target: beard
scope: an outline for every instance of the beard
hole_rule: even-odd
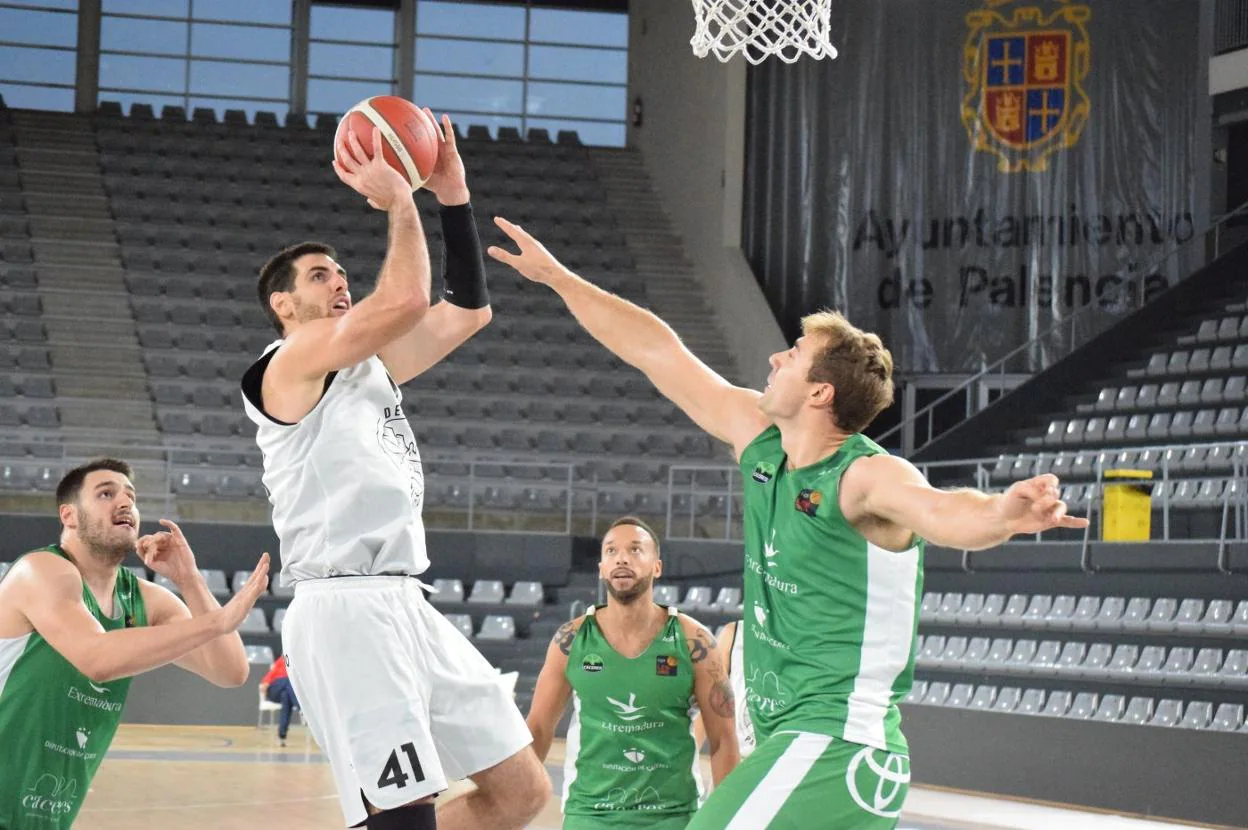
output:
[[[293,297],[295,315],[298,322],[303,323],[322,318],[329,316],[326,310],[312,303],[306,303],[302,301],[297,297]]]
[[[120,565],[130,551],[134,549],[136,532],[129,527],[114,525],[111,518],[94,520],[80,510],[78,514],[78,526],[77,534],[87,551],[92,557],[109,565]]]
[[[647,594],[650,590],[653,582],[653,575],[644,577],[636,577],[631,587],[621,590],[615,588],[610,579],[605,580],[607,592],[615,601],[626,605],[631,604]]]

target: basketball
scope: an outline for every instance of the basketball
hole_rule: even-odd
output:
[[[380,129],[384,140],[383,151],[385,160],[411,184],[413,190],[420,188],[432,173],[436,165],[440,144],[439,127],[426,112],[412,103],[397,96],[375,96],[360,102],[347,111],[340,121],[335,136],[335,155],[341,164],[340,144],[346,140],[348,130],[354,130],[366,153],[372,150],[374,129]]]

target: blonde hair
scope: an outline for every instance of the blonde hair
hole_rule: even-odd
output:
[[[892,379],[893,361],[891,354],[876,334],[864,331],[852,325],[840,312],[825,310],[802,317],[801,323],[803,335],[821,337],[825,342],[813,358],[808,378],[811,382],[832,384],[836,391],[832,406],[832,414],[837,427],[848,432],[861,432],[881,412],[893,403],[894,395]]]

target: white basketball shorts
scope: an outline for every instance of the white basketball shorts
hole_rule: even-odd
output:
[[[361,825],[367,817],[364,799],[378,809],[392,809],[446,790],[449,779],[462,779],[500,763],[532,743],[531,735],[515,704],[510,685],[448,620],[425,600],[418,579],[401,576],[361,576],[299,581],[281,632],[290,678],[313,737],[330,761],[347,826]]]

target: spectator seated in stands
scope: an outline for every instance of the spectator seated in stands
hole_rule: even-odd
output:
[[[297,698],[288,676],[285,657],[281,655],[275,660],[267,674],[262,679],[259,687],[261,698],[281,706],[278,724],[278,737],[281,745],[285,746],[286,739],[293,711],[300,707]]]

